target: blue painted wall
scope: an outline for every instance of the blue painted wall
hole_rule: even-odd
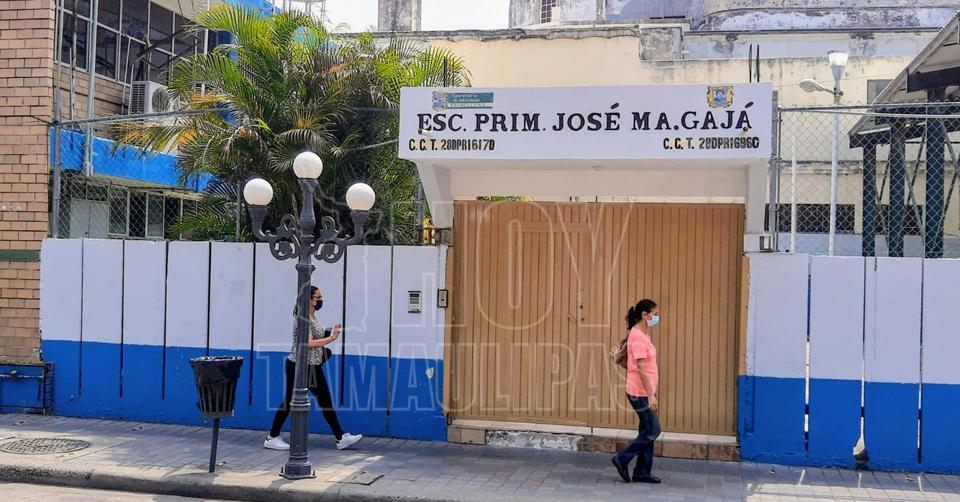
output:
[[[161,153],[145,155],[142,149],[123,145],[113,153],[114,144],[112,140],[95,137],[93,141],[93,156],[94,174],[144,181],[175,187],[182,187],[198,191],[204,189],[213,178],[210,174],[205,174],[183,186],[178,183],[178,171],[176,167],[177,156]],[[84,134],[68,131],[60,131],[61,164],[63,169],[80,171],[83,163]],[[51,129],[50,154],[52,159],[54,154],[53,130]]]
[[[14,412],[35,413],[44,411],[49,399],[43,378],[45,371],[44,365],[30,364],[0,364],[0,375],[6,376],[0,379],[0,412]]]
[[[960,436],[955,429],[960,410],[960,370],[954,361],[960,345],[956,332],[960,317],[951,293],[960,281],[960,260],[875,259],[781,255],[751,255],[750,262],[746,373],[738,377],[738,432],[742,459],[783,464],[854,468],[853,450],[861,434],[861,417],[870,470],[960,473]]]
[[[56,340],[43,340],[42,347],[44,360],[54,363],[56,370],[54,409],[56,414],[68,416],[196,425],[205,423],[199,415],[193,373],[188,360],[208,354],[206,348],[123,345]],[[323,368],[333,395],[341,425],[351,433],[428,440],[446,440],[446,421],[435,393],[441,391],[442,379],[433,379],[430,385],[420,369],[435,367],[442,376],[442,361],[396,360],[395,367],[399,369],[388,381],[387,359],[336,355]],[[284,381],[283,366],[288,352],[258,352],[240,351],[210,349],[209,354],[238,356],[245,359],[238,386],[235,416],[222,422],[223,427],[268,430],[283,397]],[[330,430],[311,397],[310,432],[329,434]],[[393,398],[389,402],[387,390],[393,385]],[[254,363],[254,379],[250,379],[249,366]],[[435,386],[435,391],[424,391],[427,385]],[[341,377],[341,369],[346,370],[346,378]],[[123,353],[123,369],[121,369],[121,349]],[[283,430],[289,431],[289,419]]]

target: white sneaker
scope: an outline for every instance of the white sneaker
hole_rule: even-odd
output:
[[[268,435],[264,441],[263,446],[265,448],[275,450],[285,451],[290,449],[290,445],[283,440],[282,436],[272,437]]]
[[[336,444],[338,450],[342,450],[347,448],[358,442],[363,438],[362,434],[355,435],[348,433],[344,433],[340,440],[337,441]]]

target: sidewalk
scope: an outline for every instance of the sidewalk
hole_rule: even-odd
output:
[[[366,438],[352,450],[337,451],[331,436],[310,436],[310,454],[318,478],[292,482],[277,475],[287,453],[262,449],[263,431],[221,429],[218,460],[221,464],[214,475],[206,472],[210,435],[208,428],[43,416],[0,414],[0,450],[19,438],[68,438],[89,441],[92,446],[72,453],[29,455],[0,452],[0,481],[52,484],[208,498],[254,500],[316,500],[335,497],[359,500],[639,500],[785,500],[818,498],[825,500],[960,500],[960,477],[951,476],[793,468],[759,464],[657,458],[654,471],[664,480],[662,485],[625,484],[618,480],[607,454],[503,448],[376,438]]]

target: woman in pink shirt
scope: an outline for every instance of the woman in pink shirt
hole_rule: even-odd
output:
[[[650,338],[650,328],[658,324],[660,318],[658,305],[650,299],[643,299],[628,311],[626,320],[629,331],[627,342],[627,366],[626,391],[628,400],[639,417],[639,432],[635,440],[624,450],[615,455],[612,460],[621,478],[626,482],[660,483],[660,479],[651,474],[653,460],[654,442],[661,432],[659,421],[657,416],[658,404],[656,393],[659,378],[656,357],[657,351]],[[632,476],[628,472],[629,464],[635,457],[639,457]]]

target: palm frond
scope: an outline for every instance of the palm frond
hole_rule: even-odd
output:
[[[174,230],[183,237],[198,239],[233,237],[238,210],[245,220],[247,212],[237,205],[237,190],[248,177],[259,176],[271,183],[275,193],[266,225],[277,224],[283,212],[298,213],[301,195],[291,165],[296,155],[308,148],[322,156],[325,164],[316,201],[318,213],[334,215],[345,228],[350,228],[349,211],[343,203],[347,186],[361,179],[371,184],[377,192],[377,203],[369,217],[369,242],[410,243],[416,224],[412,207],[417,181],[415,166],[396,157],[397,115],[359,112],[357,108],[398,107],[401,88],[413,86],[470,86],[470,74],[462,58],[448,50],[409,39],[395,38],[383,44],[370,33],[347,36],[330,33],[319,21],[296,11],[265,17],[259,12],[221,5],[197,16],[195,30],[206,29],[232,33],[233,43],[219,45],[211,52],[179,61],[170,72],[170,92],[181,100],[186,111],[221,108],[225,111],[177,117],[172,124],[145,123],[128,124],[117,131],[118,145],[133,145],[151,152],[177,148],[177,164],[182,182],[209,174],[216,178],[203,193],[196,214],[187,214]],[[241,226],[246,233],[249,222]]]

